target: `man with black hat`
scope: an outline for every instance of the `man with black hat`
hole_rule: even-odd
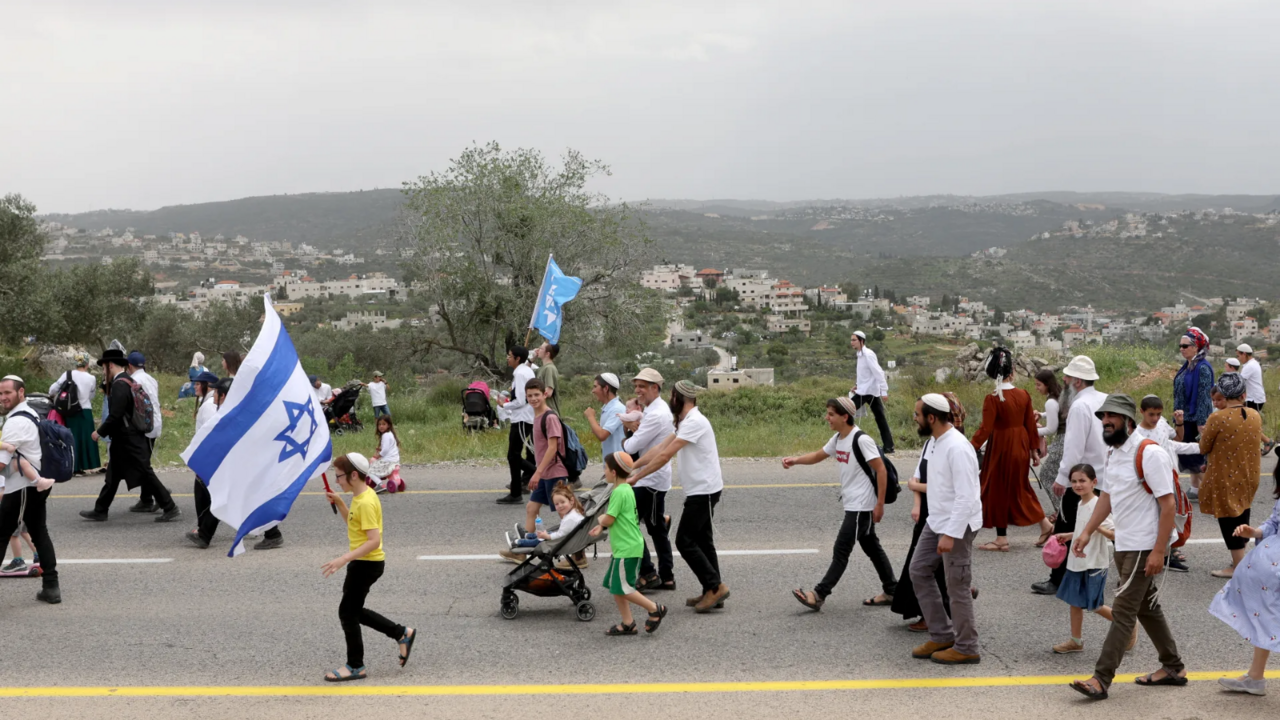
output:
[[[1110,394],[1094,414],[1102,422],[1104,442],[1110,448],[1099,476],[1099,495],[1087,526],[1073,541],[1072,552],[1082,558],[1092,535],[1110,515],[1115,525],[1115,564],[1121,585],[1112,604],[1113,619],[1091,679],[1072,681],[1071,688],[1093,699],[1105,699],[1117,669],[1130,643],[1139,619],[1159,654],[1160,669],[1134,680],[1140,686],[1183,686],[1187,684],[1185,667],[1160,605],[1156,577],[1163,572],[1175,521],[1174,473],[1172,460],[1164,449],[1135,432],[1139,418],[1134,400],[1126,394]]]
[[[135,426],[133,415],[135,406],[134,394],[136,388],[145,394],[145,390],[128,374],[128,360],[121,350],[110,347],[98,361],[109,383],[108,415],[93,436],[95,440],[110,437],[108,464],[104,486],[92,510],[81,511],[80,515],[87,519],[101,522],[107,520],[109,508],[116,494],[120,481],[124,480],[130,489],[141,486],[144,492],[155,499],[163,510],[163,514],[155,522],[172,522],[182,515],[166,487],[160,482],[151,466],[152,445],[145,428]],[[153,405],[151,409],[153,418],[159,414],[159,408]]]

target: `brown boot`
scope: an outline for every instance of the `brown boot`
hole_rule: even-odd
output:
[[[947,643],[937,643],[932,641],[928,641],[912,650],[912,657],[918,659],[927,659],[931,658],[933,654],[939,651],[950,649],[954,644],[953,642]]]
[[[694,607],[700,603],[707,593],[704,592],[703,594],[696,597],[686,598],[686,606],[690,607]]]
[[[955,650],[953,646],[946,649],[936,652],[931,656],[931,660],[936,663],[948,665],[969,664],[978,664],[980,661],[980,655],[965,655]]]
[[[720,583],[715,590],[707,593],[702,598],[695,606],[695,612],[702,613],[706,613],[717,607],[723,607],[723,601],[729,597],[730,593],[728,586],[724,583]]]

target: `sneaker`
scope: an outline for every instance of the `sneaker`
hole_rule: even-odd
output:
[[[185,536],[195,547],[202,549],[207,549],[210,545],[209,541],[205,540],[195,531],[189,531]]]
[[[171,509],[166,511],[160,516],[155,518],[154,522],[161,523],[166,523],[175,521],[181,517],[181,511],[176,505]]]
[[[1186,493],[1188,500],[1192,502],[1199,502],[1199,493],[1198,488],[1192,487],[1188,487]]]
[[[140,501],[139,502],[129,507],[129,512],[140,513],[152,513],[159,509],[155,503],[144,503]]]
[[[1180,558],[1171,555],[1166,558],[1166,567],[1169,571],[1174,572],[1186,573],[1189,572],[1189,566]]]
[[[503,559],[513,563],[518,564],[522,562],[524,558],[509,549],[503,549],[498,553]]]
[[[1077,642],[1073,639],[1069,639],[1052,647],[1052,652],[1056,654],[1066,654],[1079,653],[1084,650],[1083,644]]]
[[[107,513],[100,513],[95,510],[85,510],[78,512],[80,516],[88,520],[99,522],[105,522],[108,518]]]
[[[1238,678],[1220,678],[1218,682],[1224,688],[1232,692],[1245,693],[1260,696],[1266,696],[1266,683],[1265,679],[1255,680],[1246,675]]]
[[[375,490],[375,494],[382,495],[388,493],[388,489],[386,485],[379,485]]]
[[[1043,595],[1056,595],[1058,588],[1056,584],[1051,581],[1043,581],[1032,584],[1031,588],[1033,593]]]
[[[253,550],[266,550],[279,548],[283,546],[284,542],[283,537],[265,538],[253,546]]]
[[[495,501],[497,504],[512,505],[522,504],[524,501],[522,496],[518,495],[509,495],[511,494],[499,498]]]
[[[17,573],[27,570],[28,566],[23,558],[19,557],[15,557],[7,564],[0,568],[0,573]]]
[[[557,562],[555,566],[557,569],[564,570],[570,570],[574,568],[566,558]],[[589,560],[585,558],[575,559],[574,562],[580,571],[589,567]]]

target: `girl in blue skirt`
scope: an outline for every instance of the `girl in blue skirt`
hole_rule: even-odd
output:
[[[1110,515],[1102,524],[1086,546],[1083,557],[1070,553],[1067,561],[1066,572],[1057,592],[1057,597],[1070,605],[1071,639],[1052,647],[1053,652],[1061,654],[1082,652],[1084,648],[1082,631],[1084,611],[1092,611],[1111,622],[1112,618],[1111,608],[1104,604],[1107,575],[1113,553],[1114,525]],[[1065,546],[1070,547],[1074,534],[1082,532],[1090,519],[1097,501],[1096,476],[1094,468],[1088,464],[1078,464],[1071,469],[1069,476],[1072,490],[1080,499],[1073,533],[1060,533],[1056,538]],[[1135,634],[1128,647],[1132,648],[1136,641],[1136,625]]]

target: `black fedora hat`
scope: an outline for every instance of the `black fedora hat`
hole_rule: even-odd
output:
[[[123,351],[117,348],[108,348],[97,362],[97,366],[102,366],[108,363],[113,363],[117,365],[124,366],[128,365],[126,356]]]

